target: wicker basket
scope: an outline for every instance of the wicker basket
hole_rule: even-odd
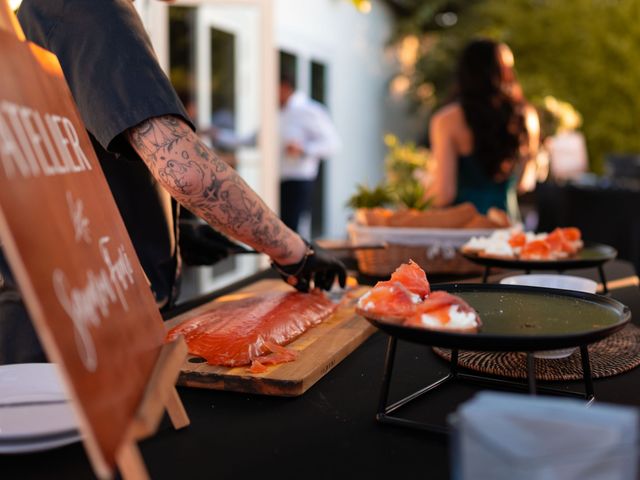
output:
[[[452,257],[440,255],[429,255],[427,247],[421,247],[392,244],[388,244],[384,250],[371,250],[355,251],[359,270],[365,274],[375,276],[386,276],[390,274],[401,264],[411,259],[423,268],[429,274],[457,273],[462,274],[479,274],[483,271],[482,267],[467,260],[456,251]]]
[[[370,227],[351,223],[348,227],[349,237],[353,245],[386,242],[387,248],[380,250],[361,250],[355,252],[359,270],[364,274],[376,276],[386,276],[390,274],[401,264],[411,259],[417,263],[429,274],[481,274],[484,268],[471,262],[460,255],[458,249],[473,236],[483,236],[488,235],[494,230],[406,228],[380,227]]]

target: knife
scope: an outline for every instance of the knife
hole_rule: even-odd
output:
[[[319,246],[324,250],[333,252],[340,251],[350,251],[373,250],[379,250],[387,248],[387,243],[364,244],[356,245],[349,244],[345,242],[344,244],[325,244],[319,243]],[[239,245],[237,249],[231,249],[229,253],[236,254],[257,254],[262,253],[255,250],[248,249]]]

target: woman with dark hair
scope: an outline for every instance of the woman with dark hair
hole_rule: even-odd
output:
[[[467,45],[463,52],[459,63],[455,101],[447,105],[433,115],[430,125],[430,137],[435,166],[428,190],[437,206],[453,205],[471,201],[481,213],[485,213],[493,206],[507,211],[512,219],[519,219],[517,192],[530,190],[535,187],[535,160],[539,143],[539,121],[535,109],[527,103],[523,96],[521,88],[515,77],[513,55],[507,45],[488,40],[476,40]]]

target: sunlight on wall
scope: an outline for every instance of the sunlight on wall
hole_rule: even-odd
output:
[[[371,2],[368,0],[352,0],[352,1],[356,7],[361,13],[365,13],[366,14],[370,12],[372,8]]]

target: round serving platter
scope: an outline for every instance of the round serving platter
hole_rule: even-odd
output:
[[[434,290],[443,290],[461,297],[478,312],[483,324],[478,333],[458,333],[405,326],[378,318],[366,318],[370,323],[391,336],[407,341],[446,348],[487,351],[534,351],[566,348],[589,344],[602,339],[623,328],[631,320],[631,313],[628,307],[608,297],[586,293],[536,287],[488,284],[451,284],[434,286]]]
[[[509,259],[485,257],[481,256],[476,253],[462,253],[463,257],[477,264],[487,267],[492,267],[509,269],[530,270],[563,270],[596,267],[616,258],[617,256],[617,250],[610,246],[592,242],[585,242],[583,249],[579,251],[576,255],[568,258],[556,260],[531,260]]]

